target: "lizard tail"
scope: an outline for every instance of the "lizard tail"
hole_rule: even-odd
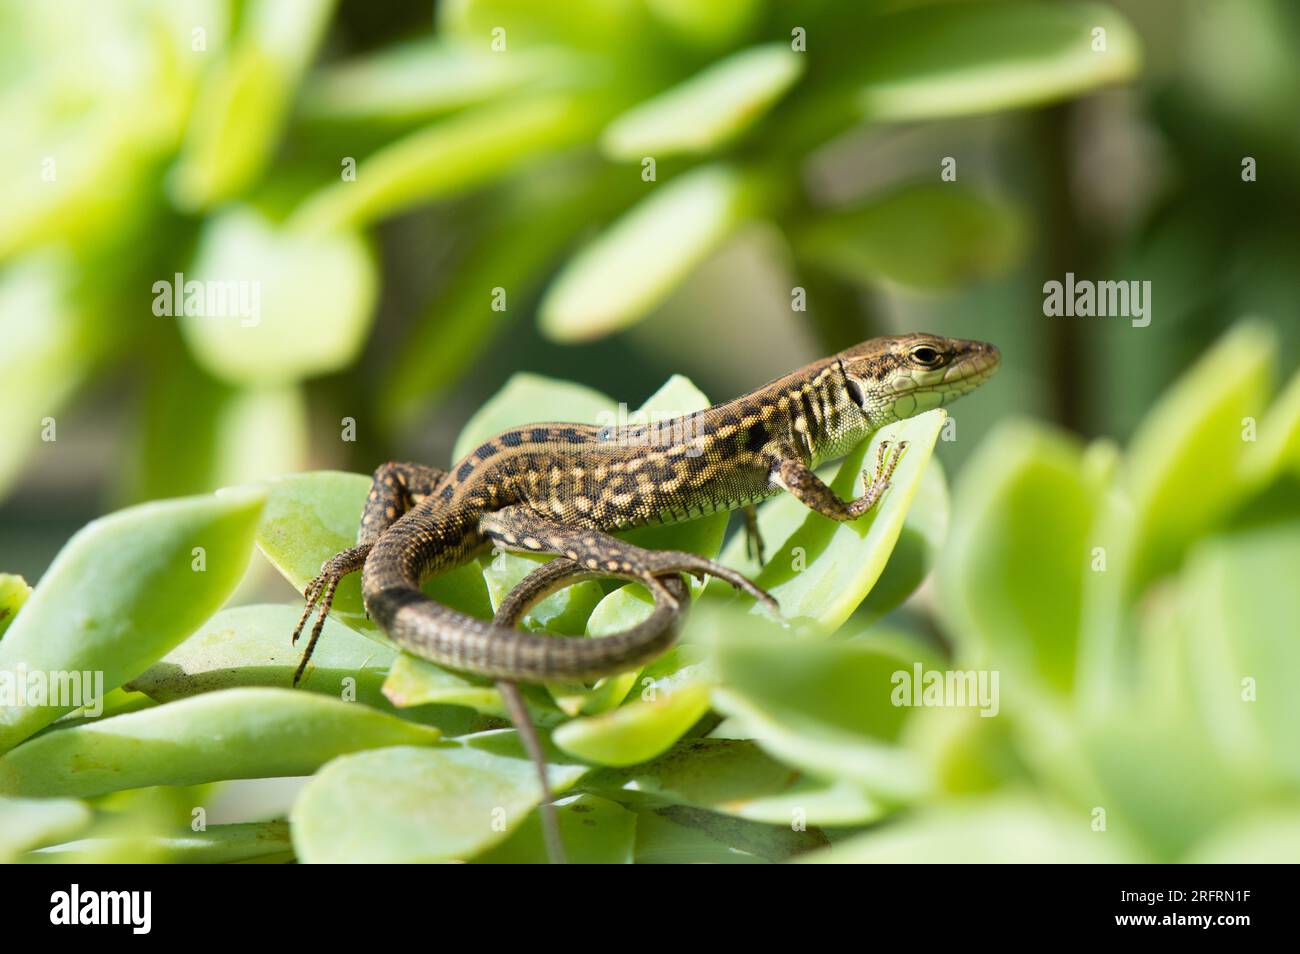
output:
[[[419,570],[402,557],[409,551],[391,531],[374,546],[364,568],[363,589],[367,611],[385,633],[402,649],[439,664],[493,678],[535,682],[588,680],[637,667],[663,653],[676,639],[686,598],[685,586],[678,574],[665,575],[653,586],[654,608],[645,620],[622,632],[595,639],[568,638],[535,634],[472,617],[432,600],[419,589]],[[590,570],[559,556],[535,570],[510,593],[499,609],[497,618],[519,618],[526,609],[549,594],[587,578],[616,576],[646,582],[633,573]]]

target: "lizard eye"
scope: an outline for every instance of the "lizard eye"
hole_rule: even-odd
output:
[[[922,345],[913,349],[910,354],[911,358],[920,364],[928,367],[933,366],[939,363],[941,359],[940,353],[933,347]]]

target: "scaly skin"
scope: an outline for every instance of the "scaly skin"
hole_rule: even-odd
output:
[[[293,683],[303,675],[340,577],[361,569],[364,605],[379,625],[402,649],[440,664],[494,677],[538,773],[544,837],[552,861],[564,859],[541,743],[515,681],[582,681],[634,667],[657,656],[674,641],[686,592],[678,573],[717,576],[775,608],[775,601],[733,570],[690,553],[645,550],[615,538],[607,532],[652,523],[670,523],[743,506],[750,518],[751,543],[762,553],[753,525],[753,504],[785,489],[810,508],[834,520],[855,520],[878,503],[906,446],[881,446],[874,470],[866,471],[863,497],[843,502],[813,472],[820,463],[842,456],[882,426],[946,404],[973,390],[997,369],[1000,354],[991,344],[918,334],[874,339],[798,370],[731,402],[667,422],[613,431],[580,424],[539,424],[507,431],[485,442],[448,473],[416,464],[388,463],[376,470],[355,547],[333,557],[306,589],[307,604],[293,640],[318,602],[321,609]],[[593,575],[637,579],[649,588],[656,604],[651,616],[627,631],[597,639],[562,639],[522,632],[514,627],[531,605],[557,589]],[[434,602],[419,590],[424,579],[472,558],[494,544],[515,550],[557,554],[558,558],[536,569],[505,598],[492,622],[470,617]]]
[[[855,520],[879,501],[904,448],[885,448],[866,478],[866,494],[854,501],[841,501],[813,472],[822,462],[841,457],[882,426],[946,404],[973,390],[997,369],[1000,353],[990,344],[922,334],[873,339],[787,375],[737,399],[671,421],[617,430],[579,424],[538,424],[506,431],[485,442],[448,473],[411,464],[387,464],[376,472],[356,546],[328,561],[307,591],[308,604],[299,630],[317,601],[322,608],[303,662],[310,654],[339,577],[361,568],[364,603],[373,620],[403,649],[440,664],[500,679],[537,682],[586,680],[635,667],[661,653],[672,641],[676,628],[656,613],[659,622],[596,640],[556,639],[473,618],[432,601],[419,590],[423,581],[493,547],[561,555],[573,573],[600,573],[642,580],[660,600],[672,600],[661,581],[680,572],[714,575],[771,604],[770,598],[732,570],[697,556],[671,551],[645,551],[610,536],[608,531],[691,519],[721,510],[746,507],[786,489],[807,506],[835,520]]]

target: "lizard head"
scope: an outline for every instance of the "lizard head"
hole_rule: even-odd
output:
[[[840,353],[836,356],[844,373],[850,398],[860,407],[873,429],[943,406],[972,391],[995,372],[1000,362],[999,350],[990,343],[918,333],[872,339]]]

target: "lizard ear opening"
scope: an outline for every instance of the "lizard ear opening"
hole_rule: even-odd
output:
[[[851,398],[857,406],[865,410],[865,394],[859,382],[851,376],[846,376],[847,388]]]

